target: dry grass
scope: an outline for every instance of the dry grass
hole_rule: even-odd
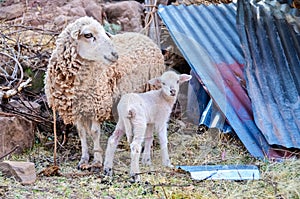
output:
[[[229,181],[223,180],[213,181],[209,180],[203,181],[195,181],[190,178],[189,174],[180,172],[175,169],[162,168],[160,164],[159,147],[156,140],[154,144],[153,155],[153,165],[150,167],[142,167],[142,182],[133,184],[128,181],[128,174],[130,158],[128,145],[125,141],[121,143],[120,147],[116,153],[115,161],[114,174],[112,178],[105,177],[101,173],[90,173],[76,170],[76,165],[80,157],[80,147],[78,138],[75,136],[69,138],[68,144],[59,150],[58,156],[61,176],[45,177],[47,176],[39,176],[35,184],[31,185],[23,186],[13,178],[6,178],[0,175],[0,198],[116,198],[169,198],[174,199],[199,198],[300,198],[300,193],[298,189],[300,186],[300,160],[290,160],[283,162],[273,162],[257,160],[251,157],[240,142],[236,139],[228,135],[224,135],[215,130],[210,130],[201,135],[196,133],[198,129],[194,126],[188,124],[185,128],[175,123],[170,125],[169,136],[169,143],[171,159],[174,165],[235,164],[254,164],[260,167],[261,179],[252,181]],[[11,157],[10,160],[29,160],[35,163],[38,173],[53,163],[53,156],[52,149],[46,149],[44,144],[40,144],[24,155]],[[104,146],[109,133],[107,133],[101,137]]]

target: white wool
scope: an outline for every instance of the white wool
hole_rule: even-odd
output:
[[[116,35],[111,38],[107,36],[103,28],[97,21],[90,17],[82,17],[66,27],[58,37],[56,42],[56,46],[49,61],[45,81],[45,92],[49,106],[56,109],[66,124],[76,124],[81,139],[82,149],[82,156],[79,166],[88,162],[89,158],[86,140],[86,134],[90,134],[93,138],[94,144],[94,154],[96,163],[102,163],[101,148],[99,145],[100,130],[100,126],[103,121],[113,119],[113,106],[119,99],[121,94],[129,92],[142,92],[148,89],[147,81],[151,78],[158,76],[165,70],[163,55],[157,45],[144,35],[136,33],[127,33]]]
[[[111,176],[112,170],[114,154],[118,143],[122,135],[126,134],[128,142],[130,143],[131,151],[131,168],[130,173],[134,178],[134,180],[139,180],[139,176],[135,175],[139,173],[139,159],[143,143],[145,139],[145,148],[142,159],[142,164],[151,164],[150,152],[153,140],[153,134],[154,130],[158,133],[160,142],[162,161],[163,165],[168,166],[172,166],[169,158],[167,146],[167,126],[171,112],[179,91],[179,84],[189,80],[192,76],[184,74],[180,75],[172,71],[169,71],[164,73],[161,77],[152,79],[149,82],[158,86],[161,86],[161,89],[142,93],[131,93],[123,95],[118,105],[118,109],[119,119],[113,134],[108,141],[104,165],[104,171]]]

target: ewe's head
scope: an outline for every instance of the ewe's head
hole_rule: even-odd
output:
[[[178,74],[173,71],[166,71],[168,72],[164,72],[160,77],[149,80],[149,83],[153,85],[160,86],[165,95],[171,97],[177,97],[178,91],[179,93],[179,88],[180,84],[187,81],[191,79],[192,76],[191,75],[183,74]]]
[[[77,53],[81,58],[86,59],[92,61],[101,61],[107,64],[114,62],[118,59],[118,55],[110,38],[110,36],[105,31],[103,27],[99,22],[94,19],[90,17],[83,17],[78,19],[72,24],[68,27],[70,29],[69,33],[71,37],[77,45]]]

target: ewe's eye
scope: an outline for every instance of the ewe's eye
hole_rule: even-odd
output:
[[[163,81],[162,84],[162,85],[166,85]]]
[[[177,84],[179,84],[179,80],[177,80]]]
[[[87,33],[83,35],[85,36],[84,37],[88,39],[93,37],[93,34],[91,33]]]

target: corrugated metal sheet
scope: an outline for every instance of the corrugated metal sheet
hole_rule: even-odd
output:
[[[243,71],[244,69],[244,57],[236,27],[236,4],[221,4],[206,6],[202,5],[198,6],[171,6],[160,6],[158,12],[164,23],[167,27],[174,41],[189,64],[199,79],[204,84],[206,89],[216,105],[217,105],[226,117],[228,121],[246,147],[253,156],[262,158],[269,150],[269,146],[264,137],[255,124],[252,111],[251,102],[246,91]]]
[[[202,127],[203,128],[199,128],[199,132],[205,132],[206,127],[212,128],[216,128],[220,129],[224,133],[231,133],[232,129],[226,120],[226,118],[214,101],[210,98],[206,91],[201,84],[198,79],[198,77],[193,70],[190,72],[193,78],[189,81],[188,94],[187,108],[186,110],[187,120]]]
[[[281,4],[277,1],[239,1],[238,24],[240,36],[246,59],[245,72],[247,83],[248,93],[251,99],[256,124],[264,135],[270,145],[278,145],[286,147],[300,148],[300,99],[299,95],[300,91],[300,15],[298,9],[292,9],[286,4]]]

